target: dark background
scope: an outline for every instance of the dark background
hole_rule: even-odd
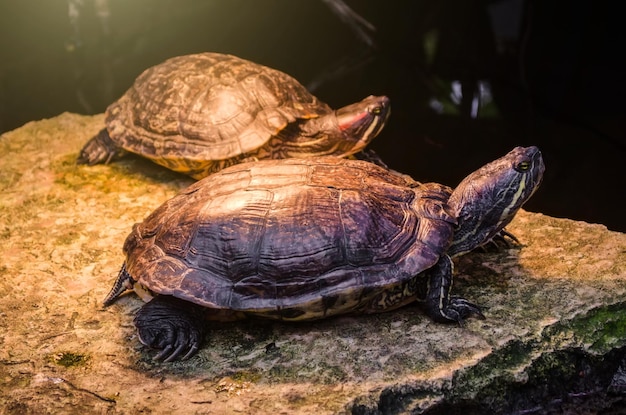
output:
[[[172,56],[203,51],[231,53],[285,71],[313,89],[316,96],[337,108],[373,94],[390,96],[393,110],[388,124],[372,146],[390,166],[423,181],[437,181],[453,186],[475,168],[506,153],[515,145],[539,145],[548,167],[542,187],[525,207],[529,210],[607,225],[610,229],[626,232],[623,202],[626,186],[625,160],[626,152],[626,30],[618,2],[580,1],[545,1],[400,0],[386,1],[346,0],[346,4],[377,28],[369,33],[372,44],[363,41],[330,7],[337,2],[325,0],[0,0],[0,132],[11,130],[27,122],[56,115],[65,111],[94,115],[122,95],[141,71]],[[456,101],[450,97],[453,84],[460,85],[463,98]],[[484,86],[483,100],[473,99]],[[481,102],[478,112],[472,105]]]

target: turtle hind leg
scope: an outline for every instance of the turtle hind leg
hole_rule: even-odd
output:
[[[77,163],[90,165],[101,164],[107,164],[112,160],[121,156],[124,151],[116,144],[111,139],[106,128],[105,128],[87,142],[82,149],[77,159]]]
[[[434,320],[440,322],[455,322],[462,326],[463,320],[473,315],[481,319],[485,318],[479,307],[464,299],[459,297],[450,297],[450,290],[452,285],[453,265],[452,260],[446,255],[441,257],[435,265],[425,272],[427,280],[426,298],[424,300],[424,306],[426,314]]]
[[[134,320],[140,340],[144,345],[161,350],[153,359],[168,362],[179,359],[186,360],[195,354],[199,348],[205,335],[204,317],[204,308],[198,305],[169,296],[160,295],[144,305],[137,314]]]

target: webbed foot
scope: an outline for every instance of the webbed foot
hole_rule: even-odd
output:
[[[485,318],[480,308],[476,305],[460,297],[450,297],[450,291],[452,284],[453,268],[453,264],[451,260],[448,256],[443,256],[432,268],[426,271],[427,285],[424,302],[425,313],[435,321],[447,323],[454,322],[462,326],[464,321],[467,317],[475,316],[481,319]]]
[[[503,229],[486,243],[477,248],[484,252],[488,252],[499,251],[504,248],[505,250],[514,246],[520,246],[521,243],[516,236],[504,229]]]
[[[185,360],[191,357],[198,351],[204,336],[204,329],[202,307],[170,296],[157,296],[141,308],[134,320],[140,341],[145,345],[161,351],[153,358],[160,361],[169,362],[179,359]]]
[[[438,314],[432,316],[436,321],[445,322],[455,322],[462,326],[464,320],[471,316],[475,316],[480,319],[486,319],[480,308],[474,304],[460,297],[452,297],[448,302],[448,304],[441,308]]]

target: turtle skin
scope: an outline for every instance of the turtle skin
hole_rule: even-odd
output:
[[[416,301],[421,303],[426,314],[435,321],[461,323],[471,315],[484,318],[479,307],[462,298],[451,296],[453,265],[451,257],[463,254],[486,243],[499,234],[520,207],[538,187],[544,171],[540,153],[534,148],[519,148],[470,175],[455,190],[438,183],[420,183],[368,162],[330,157],[310,159],[284,159],[242,164],[225,169],[192,185],[159,207],[141,223],[134,226],[123,247],[126,259],[116,283],[105,300],[107,306],[128,288],[147,290],[155,296],[138,313],[134,321],[143,344],[162,350],[156,357],[168,361],[181,357],[187,358],[197,351],[205,332],[204,318],[235,319],[253,316],[288,321],[316,320],[346,313],[366,314],[392,310]]]
[[[201,53],[175,57],[148,69],[138,76],[131,88],[106,110],[106,126],[83,147],[77,160],[79,164],[107,163],[127,152],[135,153],[167,168],[199,179],[230,165],[253,160],[330,155],[347,156],[362,151],[381,130],[389,114],[389,101],[387,97],[368,97],[361,101],[335,111],[313,95],[295,79],[283,72],[230,55],[217,53]]]

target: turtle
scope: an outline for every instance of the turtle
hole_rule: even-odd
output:
[[[105,308],[132,289],[146,301],[134,318],[139,340],[145,345],[159,350],[154,359],[168,361],[189,358],[198,350],[207,332],[206,319],[227,320],[256,317],[287,321],[315,320],[348,313],[365,314],[389,311],[413,302],[419,303],[427,316],[438,322],[462,323],[471,316],[485,318],[479,306],[452,294],[453,258],[483,246],[499,235],[541,183],[545,166],[539,149],[533,146],[515,148],[504,156],[485,165],[469,175],[454,189],[439,183],[422,183],[369,162],[335,157],[270,160],[234,165],[196,182],[160,206],[140,223],[134,225],[123,246],[125,259],[111,290],[104,300]]]
[[[207,52],[174,57],[143,71],[123,96],[106,108],[106,127],[88,141],[80,152],[76,163],[91,165],[108,162],[129,152],[137,154],[167,168],[199,179],[230,165],[246,161],[282,158],[333,155],[343,157],[361,152],[382,129],[390,113],[389,97],[383,96],[369,96],[360,101],[335,110],[317,98],[295,79],[280,71],[228,54]]]

